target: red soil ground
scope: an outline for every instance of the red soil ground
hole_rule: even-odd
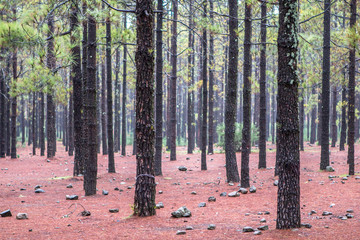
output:
[[[230,192],[238,190],[237,184],[230,186],[225,182],[226,176],[224,164],[225,160],[224,154],[215,154],[208,157],[208,171],[200,171],[200,153],[187,155],[185,148],[179,146],[177,156],[179,160],[170,162],[166,152],[163,156],[163,176],[157,178],[157,191],[162,190],[163,194],[156,194],[156,202],[163,202],[164,208],[157,210],[156,216],[143,218],[131,217],[134,192],[134,188],[127,189],[135,184],[135,156],[122,157],[116,152],[115,157],[117,174],[107,174],[107,157],[99,154],[98,194],[90,197],[84,197],[82,177],[72,178],[73,158],[68,156],[61,145],[58,149],[57,156],[48,163],[45,157],[31,156],[31,148],[18,148],[19,158],[15,160],[8,158],[0,160],[0,212],[10,208],[13,216],[0,218],[0,239],[348,239],[360,239],[360,181],[351,176],[343,185],[340,178],[347,175],[348,169],[346,162],[347,153],[332,147],[330,159],[336,171],[332,173],[319,172],[320,147],[306,145],[305,152],[301,152],[301,205],[302,223],[312,224],[312,229],[304,228],[292,230],[276,230],[276,221],[277,187],[273,186],[275,153],[272,149],[267,153],[268,165],[273,169],[257,170],[258,154],[255,148],[250,158],[250,167],[251,185],[257,186],[257,192],[234,198],[218,196],[222,192]],[[182,206],[186,206],[193,213],[191,218],[171,218],[171,212]],[[243,226],[257,227],[267,224],[270,228],[257,237],[251,233],[242,233]],[[345,215],[347,209],[354,209],[354,219],[342,220],[337,217]],[[184,230],[186,226],[192,226],[195,230],[188,230],[186,235],[176,236],[177,230]],[[18,221],[15,217],[17,213],[28,213],[28,219]],[[65,200],[65,195],[77,194],[80,200],[74,201]],[[34,185],[42,185],[45,193],[34,194]],[[79,215],[84,208],[91,212],[91,216],[84,217]],[[355,161],[357,174],[360,168],[358,153]],[[181,172],[176,168],[183,165],[188,168],[188,172]],[[334,215],[322,217],[322,211],[330,211]],[[207,230],[208,224],[216,224],[216,230]],[[330,181],[327,175],[336,175],[341,177]],[[209,196],[216,196],[216,202],[207,202]],[[119,213],[110,213],[109,208],[119,208]],[[109,196],[102,195],[102,189],[109,190]],[[258,215],[258,212],[270,211],[270,215]],[[198,207],[199,202],[206,202],[206,207]],[[317,214],[309,215],[310,210],[316,210]],[[262,218],[266,218],[266,223],[259,223]],[[74,188],[65,188],[70,182]],[[275,149],[275,145],[268,145],[267,148]],[[356,152],[360,151],[360,146],[356,145]],[[240,154],[238,154],[238,164],[240,167]],[[115,191],[115,186],[124,192]],[[196,191],[198,195],[192,195],[191,191]],[[21,187],[27,190],[20,191]]]

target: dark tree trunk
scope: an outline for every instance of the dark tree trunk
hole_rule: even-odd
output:
[[[229,48],[228,59],[229,63],[227,76],[225,102],[225,147],[226,169],[227,182],[238,182],[240,181],[236,157],[235,140],[235,128],[237,104],[237,90],[238,68],[238,33],[237,35],[238,27],[238,5],[237,0],[228,0],[229,15],[230,17],[228,22],[229,26]]]
[[[354,175],[354,157],[355,151],[354,147],[355,135],[355,88],[356,87],[355,82],[355,65],[356,61],[355,56],[355,50],[356,44],[354,41],[351,45],[349,57],[349,82],[348,87],[349,91],[348,104],[348,146],[348,152],[349,175]],[[350,28],[356,28],[356,0],[351,0],[350,6],[351,10],[350,24]]]
[[[84,183],[84,188],[86,197],[87,196],[96,194],[97,172],[97,129],[98,125],[97,123],[96,84],[96,21],[93,16],[89,15],[88,18],[88,29],[87,70],[88,73],[87,78],[87,102],[86,104],[88,109],[87,113],[88,121],[87,120],[88,128],[88,139],[87,143],[88,151],[88,156],[85,160]]]
[[[170,98],[169,115],[170,115],[168,120],[170,121],[169,128],[168,132],[170,141],[170,161],[176,160],[176,114],[177,110],[176,101],[176,96],[177,74],[177,27],[178,5],[178,0],[172,0],[173,12],[173,17],[174,21],[172,22],[171,31],[171,65],[172,67],[170,85],[170,92],[169,94]]]
[[[266,2],[264,0],[261,4],[261,33],[260,31],[261,39],[261,44],[262,42],[260,53],[260,105],[259,128],[259,163],[258,168],[266,168],[266,142],[267,128],[266,117],[267,113],[266,104],[266,37],[267,31],[266,26],[267,22],[266,18],[267,10]]]
[[[298,29],[298,9],[297,0],[279,0],[279,16],[278,47],[278,110],[277,121],[278,137],[277,142],[279,153],[278,152],[279,171],[277,214],[276,228],[280,229],[299,228],[301,223],[300,202],[300,165],[299,142],[298,98],[298,86],[297,65]]]
[[[249,179],[249,156],[251,149],[251,81],[250,83],[252,62],[251,55],[251,39],[252,31],[251,14],[252,8],[249,3],[245,2],[245,26],[244,49],[244,57],[243,78],[244,82],[243,93],[243,124],[242,137],[241,160],[241,186],[245,188],[250,186]]]
[[[120,85],[119,81],[120,63],[120,56],[119,47],[117,47],[115,51],[115,105],[115,116],[114,125],[115,123],[114,130],[114,150],[115,152],[119,152],[120,148]]]
[[[69,108],[68,123],[68,146],[69,144],[68,154],[69,156],[73,156],[74,150],[74,109],[73,96],[73,92],[70,92],[69,100],[68,104]],[[70,89],[73,85],[73,77],[71,73],[70,75],[70,79],[69,83]]]
[[[156,176],[162,175],[162,166],[161,162],[162,152],[162,132],[163,122],[162,113],[163,103],[162,105],[163,97],[163,64],[162,47],[163,43],[162,37],[163,15],[162,13],[158,13],[157,16],[156,40],[156,104],[156,114],[155,118],[156,122],[155,133],[156,137],[155,148],[155,164],[154,168]],[[158,11],[163,11],[163,0],[158,0]]]
[[[25,97],[21,96],[20,105],[21,103],[21,124],[22,140],[22,145],[26,144],[25,143],[25,103],[24,98]]]
[[[40,97],[40,111],[39,134],[40,152],[40,156],[44,156],[45,154],[45,133],[44,129],[45,113],[45,96],[43,92],[41,92],[39,93]]]
[[[100,151],[102,144],[101,145],[102,136],[102,128],[101,123],[102,119],[101,96],[101,86],[100,81],[101,83],[100,76],[100,67],[101,65],[99,60],[99,64],[97,64],[96,69],[97,67],[96,74],[96,85],[97,93],[96,91],[97,107],[97,126],[98,124],[97,131],[97,151],[100,155]],[[101,54],[100,47],[96,50],[100,60],[100,58]]]
[[[32,97],[32,96],[35,97],[31,94],[29,94],[28,97],[28,116],[27,120],[28,134],[28,141],[27,145],[30,146],[32,144],[33,136],[33,131],[32,126],[34,126],[34,122],[32,118],[32,116],[30,121],[30,116],[31,116],[35,113],[35,109],[32,105],[33,102]],[[32,107],[29,106],[31,105]]]
[[[304,89],[303,91],[302,89],[300,99],[301,97],[299,111],[300,129],[300,139],[299,137],[300,145],[300,151],[304,151],[304,116],[305,118],[304,111],[304,97],[305,99],[304,93]]]
[[[75,149],[74,166],[74,170],[73,175],[76,176],[83,173],[84,158],[82,150],[83,150],[82,137],[82,124],[83,99],[81,65],[81,54],[80,45],[76,44],[78,40],[72,32],[70,41],[73,46],[71,50],[71,53],[73,57],[73,60],[71,68],[71,78],[73,86],[73,110],[74,132],[74,145]],[[74,4],[72,8],[70,19],[70,28],[74,31],[79,28],[78,15],[78,6]]]
[[[210,43],[209,56],[209,108],[209,126],[208,131],[209,135],[208,140],[208,153],[213,155],[214,151],[213,147],[214,141],[214,73],[215,69],[214,48],[214,34],[211,30],[210,34],[209,45]],[[209,0],[210,6],[210,16],[212,26],[214,24],[213,7],[213,0]]]
[[[5,109],[6,105],[5,104],[6,100],[5,95],[6,97],[5,84],[5,74],[2,72],[0,72],[0,111],[1,109],[0,116],[0,133],[1,131],[0,138],[0,158],[5,158],[6,149],[5,144],[6,137],[5,126],[6,120],[5,122],[6,113]]]
[[[322,112],[321,107],[322,109],[321,94],[319,89],[318,96],[317,113],[318,124],[317,125],[317,135],[316,135],[317,137],[318,145],[321,145],[321,135],[322,119],[322,115],[321,117]]]
[[[271,111],[271,117],[272,121],[271,125],[272,133],[271,132],[272,138],[272,144],[275,144],[276,124],[276,100],[275,95],[276,97],[275,88],[275,83],[273,83],[272,86],[272,95],[271,106],[272,104]]]
[[[33,92],[32,103],[32,140],[33,148],[32,153],[34,157],[36,154],[37,141],[36,126],[36,96],[36,92]],[[29,137],[30,139],[30,134]]]
[[[325,10],[324,15],[324,24],[323,47],[323,60],[322,83],[322,92],[321,97],[322,107],[321,118],[322,116],[321,141],[321,158],[320,169],[324,171],[329,164],[329,125],[330,103],[330,20],[331,12],[330,8],[331,0],[324,0],[324,7]]]
[[[127,88],[126,84],[127,72],[126,74],[127,68],[127,45],[124,45],[124,49],[123,66],[123,79],[122,106],[122,143],[121,154],[124,156],[126,156],[126,106]],[[124,20],[124,27],[126,30],[126,24],[127,24],[126,20],[126,15],[125,13]]]
[[[109,16],[106,20],[106,54],[107,88],[107,131],[108,155],[108,172],[111,173],[115,173],[114,148],[113,135],[113,105],[112,92],[113,94],[112,85],[112,75],[111,42],[111,25],[110,18]]]
[[[105,60],[102,60],[101,67],[101,81],[102,79],[101,88],[101,129],[102,151],[103,155],[107,155],[108,154],[107,139],[107,122],[106,115],[107,117],[106,102],[106,75],[105,64]]]
[[[6,135],[6,154],[7,156],[11,156],[11,126],[11,117],[10,113],[11,105],[11,100],[9,92],[10,90],[10,77],[8,77],[7,77],[6,96],[7,101],[6,104],[6,123],[5,125],[7,130]],[[10,58],[8,61],[6,73],[10,76]]]
[[[137,151],[136,138],[136,132],[135,134],[136,126],[136,118],[135,114],[136,116],[135,110],[133,113],[133,121],[132,119],[133,128],[132,130],[134,134],[133,137],[133,154],[131,155],[136,155]],[[134,110],[136,109],[136,99],[134,99]],[[136,92],[133,94],[136,95]]]
[[[346,136],[347,130],[347,125],[346,118],[347,120],[346,108],[346,104],[343,104],[347,101],[346,92],[346,85],[347,84],[343,83],[342,88],[342,95],[341,120],[341,128],[340,139],[340,143],[339,150],[341,151],[345,151]],[[345,79],[346,73],[344,69],[344,81]]]
[[[332,130],[331,135],[332,133],[332,140],[331,147],[335,147],[336,146],[337,138],[337,127],[336,123],[337,117],[337,113],[336,109],[337,103],[337,87],[335,84],[332,89],[333,94],[332,109],[332,116],[331,120]]]
[[[16,147],[17,139],[16,127],[17,109],[17,97],[15,96],[11,98],[11,152],[10,154],[12,159],[16,159],[17,157]],[[17,49],[14,49],[14,51],[12,57],[13,79],[14,83],[17,81]],[[14,88],[16,88],[15,84],[14,84]]]
[[[136,183],[134,203],[134,214],[140,216],[151,216],[156,214],[155,207],[155,189],[154,164],[154,142],[155,138],[154,123],[154,51],[153,43],[154,17],[151,0],[136,0],[137,31],[137,49],[135,59],[137,73],[136,80],[136,135],[137,153],[136,158],[137,162],[136,177]]]
[[[208,101],[207,72],[207,32],[206,27],[203,28],[202,41],[202,53],[203,57],[202,74],[203,78],[202,91],[202,119],[201,144],[201,170],[207,170],[206,159],[207,134],[207,113]],[[207,10],[207,0],[203,0],[203,17],[206,18]]]
[[[311,111],[311,129],[310,144],[314,144],[316,140],[316,106],[314,105],[312,110]],[[316,93],[315,89],[315,86],[312,87],[312,93],[314,97]]]

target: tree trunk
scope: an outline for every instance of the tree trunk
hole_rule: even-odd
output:
[[[120,54],[119,47],[117,47],[115,51],[115,117],[114,136],[114,151],[119,153],[120,149],[120,84],[119,80],[120,64]]]
[[[1,109],[0,116],[0,133],[1,131],[0,138],[0,158],[5,158],[6,148],[5,142],[6,138],[5,125],[6,122],[5,121],[6,114],[5,107],[6,97],[5,99],[6,94],[5,87],[6,89],[5,82],[5,75],[2,71],[0,74],[0,111]]]
[[[107,137],[107,122],[106,115],[107,117],[106,102],[106,74],[105,65],[105,61],[103,58],[101,65],[101,81],[102,79],[101,88],[101,129],[102,137],[101,135],[102,145],[102,149],[103,155],[107,155],[108,154]]]
[[[342,88],[342,95],[341,114],[341,124],[340,143],[339,150],[341,151],[345,151],[345,149],[347,126],[346,119],[347,121],[346,106],[345,102],[347,101],[346,92],[346,85],[347,84],[343,83]],[[345,79],[346,73],[344,69],[344,81]]]
[[[17,97],[15,96],[11,98],[11,152],[10,154],[12,159],[16,159],[17,157],[16,145],[17,143],[16,123],[17,113]],[[13,78],[13,88],[16,88],[17,76],[17,49],[14,49],[14,51],[12,57]],[[13,89],[15,93],[15,91],[17,89]]]
[[[25,97],[21,96],[20,105],[21,103],[21,124],[22,140],[22,145],[26,144],[25,143],[25,103],[24,98]]]
[[[214,151],[213,147],[214,141],[214,74],[215,68],[214,47],[214,34],[211,30],[210,32],[210,37],[209,41],[210,47],[209,52],[210,50],[209,57],[209,109],[209,121],[208,132],[209,136],[208,145],[208,153],[213,155]],[[214,24],[213,7],[213,0],[209,0],[210,6],[210,16],[212,26]]]
[[[300,209],[300,165],[299,142],[298,98],[298,89],[297,62],[298,58],[297,54],[298,40],[298,9],[297,0],[279,0],[279,18],[278,45],[278,111],[277,120],[278,138],[277,143],[279,152],[278,154],[279,168],[278,199],[276,229],[300,228]]]
[[[301,91],[301,97],[300,95],[301,100],[299,105],[300,105],[299,113],[300,127],[300,136],[299,140],[300,142],[300,151],[304,151],[304,116],[305,118],[304,111],[304,100],[305,96],[304,94],[304,90]]]
[[[127,88],[126,84],[127,72],[126,74],[127,68],[127,46],[126,44],[122,47],[124,47],[123,70],[123,82],[122,105],[122,145],[121,154],[124,156],[126,156],[126,106]],[[125,12],[124,19],[124,27],[126,30],[127,21],[126,17],[126,13]]]
[[[70,92],[69,100],[68,104],[69,108],[68,123],[68,135],[69,143],[68,141],[69,146],[68,153],[69,156],[73,156],[74,150],[74,107],[73,96],[73,92]],[[71,73],[70,76],[69,86],[70,88],[73,87],[73,73]]]
[[[244,70],[243,78],[244,82],[243,93],[243,123],[242,138],[241,161],[241,186],[245,188],[250,187],[249,178],[249,156],[251,149],[251,81],[250,83],[252,62],[251,55],[251,39],[252,31],[251,14],[252,8],[249,3],[245,2],[245,26],[244,49],[244,63],[243,72]]]
[[[267,128],[266,117],[267,113],[266,104],[266,37],[267,31],[266,26],[267,22],[266,18],[267,10],[266,2],[264,0],[261,4],[261,33],[260,31],[261,38],[260,61],[260,105],[259,128],[259,160],[258,169],[266,168],[266,142]]]
[[[44,156],[45,154],[45,133],[44,128],[45,122],[44,124],[45,118],[45,96],[43,92],[41,92],[39,93],[40,97],[40,113],[39,134],[40,152],[40,156]]]
[[[36,154],[37,141],[36,126],[36,96],[36,92],[33,92],[32,103],[32,140],[33,148],[32,153],[34,157]],[[30,139],[30,134],[29,137]]]
[[[154,125],[154,74],[154,49],[153,44],[154,16],[151,0],[136,0],[137,31],[137,47],[135,59],[137,73],[136,80],[136,137],[137,151],[136,158],[137,162],[135,195],[134,202],[134,214],[140,216],[151,216],[156,214],[155,207],[155,189],[154,164],[154,142],[155,138]]]
[[[335,84],[333,87],[333,93],[332,110],[332,116],[331,120],[332,128],[332,140],[331,147],[335,147],[336,146],[337,138],[337,127],[336,123],[337,117],[337,113],[336,109],[337,105],[337,87]]]
[[[311,111],[311,129],[310,144],[314,144],[316,140],[316,106],[313,106],[313,109]],[[313,97],[316,93],[315,86],[312,87],[312,91]]]

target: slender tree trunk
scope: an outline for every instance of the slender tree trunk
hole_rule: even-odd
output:
[[[210,37],[209,41],[210,47],[209,52],[210,50],[209,57],[209,109],[209,126],[208,130],[209,134],[208,147],[208,153],[213,155],[214,151],[213,147],[214,141],[214,73],[215,69],[214,48],[214,34],[211,30],[210,32]],[[210,16],[212,26],[214,24],[213,7],[213,0],[209,0],[210,6]]]
[[[156,214],[155,207],[155,193],[154,160],[154,142],[155,138],[154,123],[154,71],[154,49],[153,44],[154,16],[151,0],[136,0],[137,31],[137,49],[135,59],[137,73],[136,80],[136,135],[137,153],[136,158],[137,162],[135,195],[134,202],[134,214],[140,216],[151,216]]]
[[[96,21],[93,16],[89,15],[88,18],[88,29],[87,70],[88,73],[87,78],[87,106],[88,110],[87,114],[88,120],[87,122],[88,126],[88,140],[87,144],[88,150],[88,157],[89,158],[85,159],[84,184],[85,195],[87,196],[96,194],[97,172],[97,131],[98,123],[97,125],[96,86],[96,46],[97,48],[96,39]]]
[[[241,186],[245,188],[250,186],[249,179],[249,156],[251,149],[251,82],[250,84],[252,62],[251,55],[251,39],[252,31],[251,14],[252,8],[249,3],[245,2],[245,26],[244,49],[244,63],[243,72],[244,70],[243,78],[244,82],[243,93],[243,123],[242,138],[241,161]]]
[[[126,156],[126,106],[127,88],[126,84],[127,72],[127,46],[126,44],[122,47],[124,47],[123,67],[123,82],[122,105],[122,145],[121,154],[124,156]],[[124,27],[126,30],[127,21],[126,17],[126,13],[125,12],[124,19]]]
[[[101,87],[101,129],[102,137],[101,135],[102,143],[102,149],[103,155],[107,155],[108,154],[107,137],[107,120],[106,118],[107,114],[106,105],[107,107],[106,100],[106,75],[105,64],[105,60],[102,60],[101,67],[101,81],[102,79]]]
[[[332,110],[332,116],[331,120],[332,128],[332,140],[331,147],[335,147],[336,146],[337,138],[337,127],[336,123],[337,117],[337,113],[336,109],[337,105],[337,87],[335,84],[333,87],[333,93]]]
[[[10,154],[12,159],[16,159],[17,157],[17,153],[16,149],[17,139],[16,125],[17,111],[17,97],[15,96],[11,98],[11,152]],[[14,49],[14,51],[12,57],[13,78],[13,82],[16,84],[13,84],[13,88],[16,88],[17,76],[17,49]],[[15,90],[17,89],[12,89]]]
[[[259,161],[258,168],[266,168],[266,136],[267,128],[266,117],[267,113],[266,104],[266,37],[267,31],[266,27],[267,21],[266,19],[267,11],[266,1],[261,1],[261,33],[260,31],[261,38],[261,43],[262,43],[260,51],[260,105],[259,128]]]
[[[305,99],[304,93],[304,89],[303,91],[302,89],[300,99],[301,97],[300,104],[299,114],[300,126],[300,139],[299,137],[300,145],[300,151],[304,151],[304,116],[305,118],[304,111],[304,97]]]
[[[354,146],[355,138],[355,88],[356,87],[355,82],[355,66],[356,62],[355,55],[355,51],[356,43],[354,42],[350,44],[349,65],[349,82],[348,87],[349,91],[348,104],[348,146],[348,152],[349,175],[354,175],[354,160],[355,150]],[[350,6],[351,10],[350,24],[350,28],[356,28],[356,0],[351,0]]]
[[[33,92],[32,103],[32,140],[33,148],[32,153],[34,157],[36,154],[37,141],[36,136],[37,138],[36,129],[36,92]],[[30,134],[29,137],[30,139]]]
[[[24,98],[25,97],[21,96],[20,105],[21,103],[21,124],[22,140],[22,145],[26,144],[25,143],[25,103]]]
[[[0,111],[1,109],[0,118],[0,133],[1,131],[0,138],[0,158],[5,158],[6,149],[5,144],[6,137],[5,124],[5,120],[6,114],[5,107],[6,97],[5,99],[6,94],[5,87],[5,74],[2,72],[0,72]]]
[[[74,150],[74,107],[73,96],[73,92],[70,92],[69,100],[68,104],[69,108],[68,123],[68,129],[69,149],[68,154],[69,156],[73,156]],[[73,85],[73,77],[71,73],[70,75],[70,79],[69,83],[70,89]]]
[[[313,109],[311,111],[311,129],[310,144],[314,144],[316,140],[316,106],[313,106]],[[316,93],[315,89],[315,86],[312,87],[312,93],[314,97]]]
[[[297,0],[279,0],[279,18],[278,45],[278,108],[277,123],[278,135],[277,144],[279,167],[278,171],[279,175],[277,213],[276,228],[280,229],[299,228],[301,223],[300,200],[300,165],[299,142],[298,98],[298,87],[299,83],[297,73],[298,23],[298,11]]]
[[[120,148],[120,85],[119,81],[120,63],[120,56],[119,47],[117,47],[115,51],[115,117],[114,136],[114,150],[115,152],[119,152]]]
[[[346,93],[346,85],[347,84],[343,83],[342,88],[342,94],[341,115],[341,128],[340,139],[340,143],[339,150],[341,151],[345,151],[346,136],[347,130],[347,125],[346,121],[347,119],[346,108],[346,104],[345,104],[347,100]],[[343,75],[344,73],[344,81],[345,79],[346,73],[344,69]]]
[[[40,152],[40,156],[44,156],[45,154],[45,133],[44,128],[45,122],[44,124],[45,118],[45,96],[43,92],[41,92],[39,93],[40,97],[40,117],[39,130],[39,134]]]
[[[318,96],[317,113],[317,117],[318,121],[317,126],[317,133],[316,138],[317,136],[318,145],[321,145],[321,135],[322,119],[322,115],[321,117],[322,112],[321,107],[322,109],[321,95],[320,90],[319,88]]]

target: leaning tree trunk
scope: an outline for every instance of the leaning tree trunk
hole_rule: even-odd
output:
[[[252,32],[251,13],[252,9],[251,4],[245,2],[245,26],[244,49],[244,68],[243,78],[244,82],[243,93],[243,124],[242,137],[241,160],[241,186],[245,188],[250,186],[249,179],[249,156],[251,149],[251,84],[250,80],[251,76],[251,67],[252,63],[251,54],[251,38]]]
[[[135,56],[135,60],[137,73],[136,80],[136,140],[137,150],[136,159],[137,163],[136,176],[136,182],[134,204],[134,214],[140,216],[150,216],[155,215],[155,189],[154,164],[154,143],[155,137],[153,116],[154,112],[154,51],[153,43],[154,17],[151,0],[136,0],[137,31],[137,48]]]
[[[354,157],[355,151],[354,147],[355,135],[355,86],[356,88],[355,81],[355,62],[356,64],[355,54],[356,54],[355,50],[356,44],[354,39],[350,46],[349,63],[349,80],[348,87],[349,91],[348,104],[348,146],[348,152],[349,175],[354,175]],[[351,11],[350,24],[350,28],[356,28],[356,0],[351,0]]]
[[[276,229],[283,229],[296,228],[300,227],[300,165],[299,142],[298,98],[298,88],[299,82],[297,74],[297,62],[298,58],[297,54],[298,42],[298,9],[297,0],[279,0],[279,18],[278,45],[278,104],[277,127],[278,131],[277,135],[278,155],[278,170],[279,176],[277,214]]]
[[[237,100],[237,90],[238,68],[238,33],[237,35],[238,27],[238,5],[237,0],[228,0],[229,15],[230,17],[228,22],[229,26],[229,44],[228,59],[229,63],[227,76],[225,101],[225,147],[226,169],[227,182],[238,182],[240,181],[236,157],[235,140],[235,124],[236,120]]]

